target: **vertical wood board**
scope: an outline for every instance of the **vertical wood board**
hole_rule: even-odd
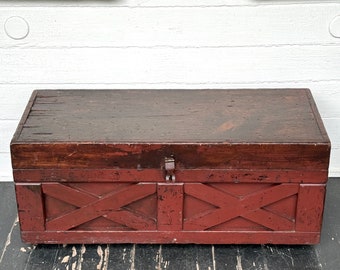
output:
[[[321,230],[323,213],[324,204],[326,187],[325,185],[304,185],[300,185],[297,206],[296,227],[296,231],[316,232]]]
[[[15,186],[17,202],[18,206],[18,211],[20,223],[20,227],[22,231],[41,231],[45,230],[45,221],[43,201],[41,188],[41,184],[32,184],[28,185],[16,184]]]
[[[158,207],[157,205],[158,210],[157,221],[157,229],[165,231],[178,231],[182,230],[183,220],[183,200],[184,196],[183,191],[183,183],[175,184],[165,184],[160,183],[157,185]]]

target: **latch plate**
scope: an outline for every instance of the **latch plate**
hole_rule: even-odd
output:
[[[174,157],[165,157],[164,161],[165,177],[166,182],[171,182],[169,181],[175,182],[176,180],[174,172],[175,170],[175,161]]]

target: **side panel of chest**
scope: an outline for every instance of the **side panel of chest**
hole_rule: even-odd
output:
[[[116,243],[211,243],[264,243],[309,244],[319,242],[325,190],[325,185],[290,183],[273,184],[269,183],[260,184],[248,183],[144,183],[64,183],[52,182],[39,184],[16,184],[17,199],[23,240],[32,243],[91,243],[95,242]]]

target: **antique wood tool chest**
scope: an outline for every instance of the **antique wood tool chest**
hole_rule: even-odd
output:
[[[330,143],[309,89],[258,89],[253,90],[68,90],[34,91],[11,143],[11,153],[22,239],[32,243],[256,243],[311,244],[319,242],[330,153]]]

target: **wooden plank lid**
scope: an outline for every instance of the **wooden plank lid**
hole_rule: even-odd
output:
[[[237,90],[40,90],[34,92],[11,143],[13,168],[69,167],[74,168],[90,167],[97,168],[133,168],[137,165],[148,168],[158,168],[164,157],[175,156],[182,168],[199,168],[203,167],[224,168],[285,168],[328,169],[330,143],[309,89],[239,89]]]

